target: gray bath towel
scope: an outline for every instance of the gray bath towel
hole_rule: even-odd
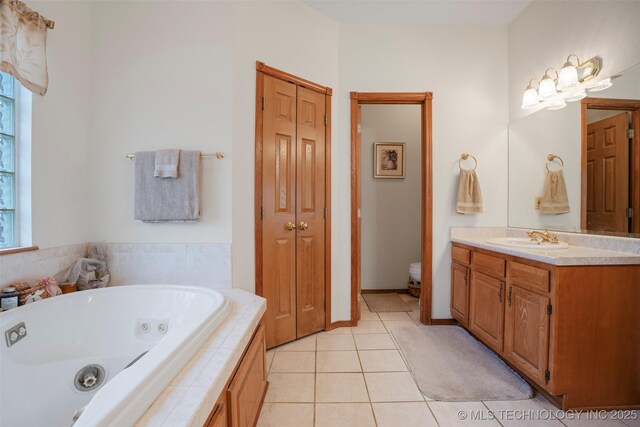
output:
[[[175,179],[165,179],[154,176],[155,162],[155,152],[135,152],[135,184],[134,218],[146,222],[198,221],[200,214],[200,169],[201,155],[199,151],[183,151],[180,156],[179,163],[179,176]]]

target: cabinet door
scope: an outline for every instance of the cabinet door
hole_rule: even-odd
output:
[[[229,387],[228,392],[228,398],[230,413],[230,427],[252,427],[256,424],[258,415],[262,405],[267,384],[266,377],[265,344],[264,326],[260,325]]]
[[[503,345],[504,319],[504,304],[505,284],[500,280],[474,271],[472,274],[470,297],[471,306],[470,313],[470,329],[486,344],[498,351],[502,351]]]
[[[545,383],[545,372],[548,366],[549,324],[549,315],[547,311],[547,307],[550,301],[548,297],[534,293],[514,285],[510,285],[507,294],[507,302],[505,320],[505,357],[525,374],[543,384]]]
[[[227,409],[225,403],[227,401],[223,401],[216,404],[214,410],[210,418],[205,425],[207,427],[227,427],[228,422],[227,421]]]
[[[451,271],[451,313],[461,324],[468,325],[469,303],[469,268],[453,262],[452,264]]]

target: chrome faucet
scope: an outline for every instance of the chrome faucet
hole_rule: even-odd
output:
[[[534,230],[527,232],[527,236],[528,235],[532,241],[536,241],[539,243],[545,242],[553,244],[559,243],[558,236],[557,234],[549,233],[547,229],[545,228],[544,232]]]

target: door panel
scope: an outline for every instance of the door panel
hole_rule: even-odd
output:
[[[587,125],[587,229],[594,230],[624,232],[628,232],[628,222],[626,210],[629,206],[629,143],[626,132],[630,125],[627,112]]]
[[[505,357],[530,377],[539,381],[543,384],[545,383],[545,372],[548,366],[549,324],[549,314],[546,313],[550,298],[523,289],[517,286],[510,286],[508,293],[505,320]]]
[[[469,291],[468,281],[469,273],[469,268],[453,262],[451,266],[452,287],[451,292],[451,313],[459,322],[465,325],[468,325]]]
[[[296,153],[297,149],[296,136],[297,117],[296,86],[265,75],[264,80],[263,145],[263,189],[263,245],[262,249],[263,263],[263,296],[268,300],[265,318],[267,333],[267,348],[296,339],[296,230],[287,230],[285,224],[296,222]]]
[[[474,271],[472,273],[470,297],[471,306],[470,313],[470,329],[479,337],[497,351],[502,351],[503,345],[504,317],[504,297],[505,289],[504,282],[498,279]]]
[[[325,205],[325,95],[298,86],[297,99],[298,110],[297,131],[297,232],[297,338],[301,337],[324,329],[325,321],[325,249],[324,245],[325,227],[324,209]]]

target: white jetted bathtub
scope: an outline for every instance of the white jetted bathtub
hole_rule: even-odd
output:
[[[0,355],[0,427],[69,427],[75,421],[74,427],[97,426],[128,426],[133,424],[179,372],[230,311],[229,304],[219,292],[202,288],[166,285],[130,285],[84,291],[58,296],[0,313],[0,329],[2,336]]]

